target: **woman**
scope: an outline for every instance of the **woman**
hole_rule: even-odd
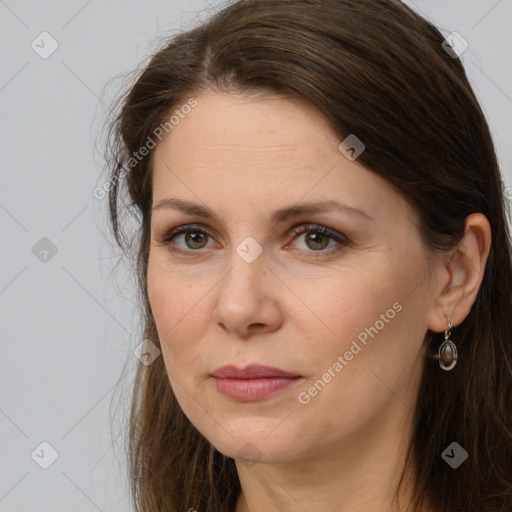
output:
[[[488,126],[456,52],[435,27],[395,0],[242,0],[228,6],[203,25],[174,37],[154,56],[122,100],[109,136],[110,218],[115,238],[122,248],[134,250],[143,309],[147,354],[157,354],[139,366],[134,390],[129,435],[130,471],[133,497],[137,511],[362,511],[512,511],[511,388],[512,347],[507,320],[511,318],[511,252],[501,177]],[[121,217],[131,210],[122,204],[123,189],[141,222],[132,246]]]

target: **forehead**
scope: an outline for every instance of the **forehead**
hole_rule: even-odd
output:
[[[337,148],[337,139],[322,116],[310,107],[293,99],[271,96],[265,98],[260,96],[254,97],[238,94],[219,94],[209,93],[197,97],[197,106],[178,123],[156,148],[155,158],[168,149],[194,149],[183,155],[189,160],[205,158],[204,153],[214,162],[229,157],[230,161],[250,158],[255,159],[253,163],[270,162],[278,163],[282,158],[293,164],[294,160],[303,164],[305,156],[320,156],[327,151]]]
[[[386,208],[396,209],[404,206],[397,198],[397,193],[390,184],[355,161],[350,161],[342,155],[338,148],[340,141],[319,113],[299,102],[282,97],[256,98],[235,94],[210,94],[197,97],[197,106],[179,122],[156,147],[153,162],[153,204],[170,195],[225,208],[236,204],[236,210],[240,211],[246,206],[275,209],[281,205],[290,205],[302,198],[308,201],[336,200],[356,208],[360,206],[371,216],[377,216]]]

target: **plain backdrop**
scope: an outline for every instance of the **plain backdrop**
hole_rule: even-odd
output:
[[[120,383],[120,398],[128,396],[133,369],[140,363],[132,351],[140,343],[132,279],[127,269],[118,271],[116,284],[111,274],[117,253],[105,238],[105,199],[97,199],[92,192],[102,184],[98,134],[116,89],[101,93],[114,76],[134,69],[158,45],[159,37],[185,29],[222,5],[204,0],[88,0],[0,0],[0,93],[1,150],[0,218],[1,240],[0,293],[1,348],[0,371],[0,512],[118,512],[131,510],[123,454],[123,438],[118,431],[112,436],[110,412],[115,387],[126,362],[128,381]],[[410,0],[405,2],[447,34],[457,30],[470,45],[461,58],[489,121],[506,183],[512,186],[512,68],[512,0]],[[121,406],[118,413],[121,425],[125,409]]]

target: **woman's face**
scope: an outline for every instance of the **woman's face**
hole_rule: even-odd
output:
[[[431,273],[418,231],[416,214],[388,182],[349,158],[338,147],[340,143],[320,115],[296,102],[281,98],[252,99],[247,96],[209,93],[197,97],[198,102],[154,149],[153,204],[148,274],[149,297],[171,386],[186,416],[219,451],[230,457],[280,463],[354,450],[375,434],[394,437],[413,407],[425,354],[422,344],[434,298]],[[247,379],[219,378],[216,371],[227,364],[243,370],[251,364],[277,368],[284,372],[251,373]],[[190,232],[172,233],[178,226]],[[328,202],[339,206],[315,207]]]

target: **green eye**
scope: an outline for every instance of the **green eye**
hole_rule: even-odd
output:
[[[212,237],[209,233],[197,227],[191,226],[181,226],[171,231],[165,238],[164,242],[168,244],[173,251],[177,252],[188,253],[187,249],[193,250],[191,252],[196,252],[200,249],[205,248],[209,237]],[[183,248],[177,247],[173,247],[172,240],[183,236],[185,247]]]
[[[329,244],[329,237],[323,234],[319,233],[311,232],[307,232],[305,238],[306,243],[308,246],[311,242],[310,248],[314,250],[319,250],[327,248]],[[327,243],[322,243],[322,241],[325,242]]]
[[[342,235],[323,226],[310,224],[300,226],[292,231],[296,236],[297,234],[296,241],[299,237],[299,235],[305,235],[304,239],[305,247],[300,249],[309,252],[315,252],[319,253],[318,256],[335,252],[343,246],[349,245],[349,239]],[[333,242],[333,246],[330,250],[326,250],[329,246],[330,242]]]
[[[204,248],[206,239],[209,235],[205,233],[201,232],[193,231],[188,232],[184,233],[184,239],[187,246],[192,249],[199,249]]]

